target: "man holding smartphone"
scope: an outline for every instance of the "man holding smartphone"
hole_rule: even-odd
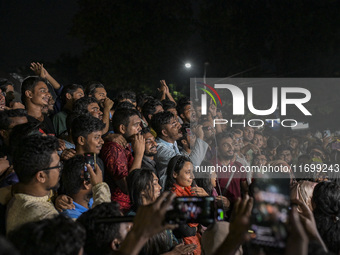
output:
[[[86,158],[81,155],[76,155],[76,156],[66,161],[64,165],[64,170],[61,177],[62,183],[61,189],[65,194],[69,196],[73,199],[74,209],[68,209],[62,212],[63,214],[68,216],[73,219],[77,219],[81,214],[101,203],[106,202],[111,202],[111,196],[109,188],[107,184],[103,181],[103,177],[102,172],[96,163],[93,170],[91,165],[87,163]]]

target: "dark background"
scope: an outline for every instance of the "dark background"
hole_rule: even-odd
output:
[[[207,77],[340,77],[340,1],[328,0],[318,1],[308,0],[224,0],[126,0],[122,1],[84,0],[30,0],[0,0],[0,77],[7,77],[11,72],[23,76],[30,74],[29,65],[31,61],[41,61],[53,77],[62,83],[85,83],[92,80],[101,81],[112,93],[123,88],[142,92],[153,93],[161,78],[171,84],[171,89],[185,94],[189,92],[189,77],[203,77],[204,63],[210,63],[206,67]],[[193,67],[189,70],[184,68],[184,62],[190,62]]]

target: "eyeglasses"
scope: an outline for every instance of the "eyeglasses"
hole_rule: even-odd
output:
[[[205,126],[207,127],[202,127],[203,130],[213,130],[213,127],[209,126]]]
[[[45,171],[46,171],[54,169],[59,169],[57,170],[62,171],[63,167],[63,165],[60,161],[59,164],[57,166],[46,168],[40,170]]]

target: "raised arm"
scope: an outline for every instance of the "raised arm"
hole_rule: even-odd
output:
[[[157,91],[160,91],[162,93],[160,101],[161,100],[163,100],[167,98],[171,101],[175,103],[175,105],[177,105],[176,101],[173,98],[165,81],[166,80],[160,80],[161,87],[157,89],[159,90]]]
[[[56,90],[60,89],[61,85],[50,75],[41,63],[37,62],[32,62],[30,68],[31,70],[35,72],[35,74],[43,78],[46,78],[53,87]]]

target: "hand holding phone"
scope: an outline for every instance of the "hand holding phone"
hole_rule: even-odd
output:
[[[287,178],[259,178],[254,181],[253,191],[254,197],[254,205],[252,213],[252,220],[251,229],[253,232],[251,236],[251,243],[259,245],[282,249],[286,247],[287,232],[286,225],[288,218],[288,214],[290,203],[290,180]]]
[[[210,224],[214,222],[216,217],[215,212],[214,197],[210,197],[206,196],[207,197],[176,197],[173,204],[173,209],[167,212],[166,217],[166,222],[173,224],[198,223],[205,224]]]
[[[97,164],[95,165],[95,169],[93,169],[91,165],[87,164],[86,165],[88,174],[90,175],[89,179],[92,185],[93,186],[94,186],[98,184],[103,182],[102,172],[100,168],[99,168]]]

